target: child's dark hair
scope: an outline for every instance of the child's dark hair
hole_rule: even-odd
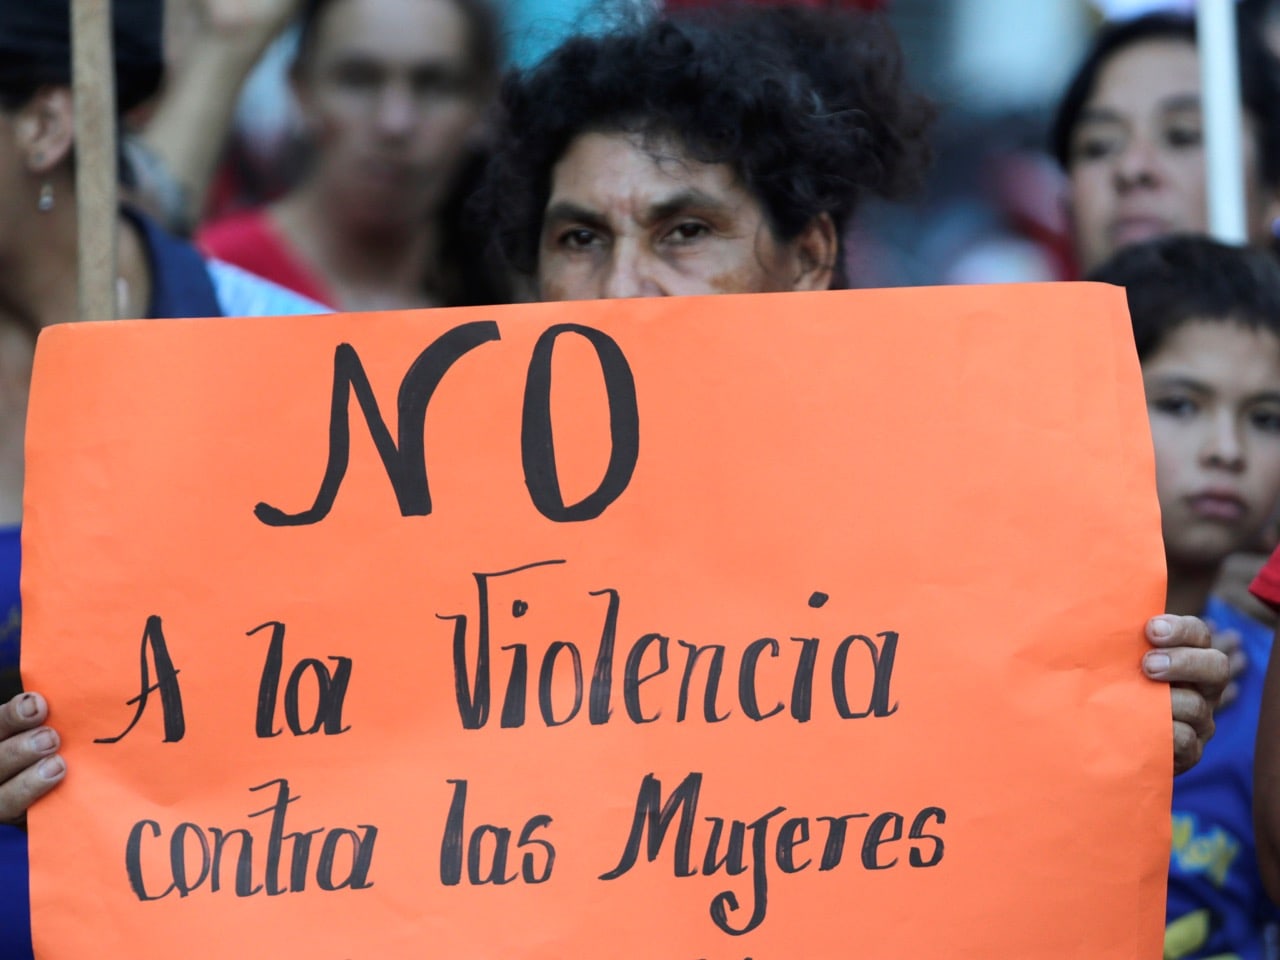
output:
[[[1193,17],[1167,12],[1157,12],[1108,25],[1098,33],[1085,59],[1075,73],[1059,104],[1050,133],[1050,150],[1065,171],[1072,166],[1071,141],[1082,111],[1094,92],[1099,74],[1115,55],[1138,43],[1161,40],[1183,42],[1194,48],[1196,44],[1196,24]],[[1260,169],[1264,182],[1272,186],[1280,185],[1280,67],[1263,42],[1256,24],[1249,17],[1242,17],[1238,32],[1241,100],[1246,111],[1254,121],[1260,154]]]
[[[1190,321],[1230,321],[1255,330],[1268,330],[1280,338],[1280,265],[1271,254],[1257,249],[1227,245],[1199,235],[1173,235],[1125,247],[1089,274],[1087,280],[1114,284],[1126,288],[1138,357],[1143,362],[1156,353],[1170,334]]]
[[[796,237],[813,218],[826,213],[842,233],[858,202],[866,193],[895,198],[918,186],[931,158],[925,136],[933,116],[933,106],[906,86],[901,50],[882,17],[850,12],[731,5],[718,10],[662,17],[603,35],[571,37],[535,68],[509,75],[501,92],[502,125],[478,213],[490,227],[500,259],[522,274],[535,274],[543,211],[548,200],[553,167],[576,136],[588,131],[623,131],[654,138],[671,137],[696,161],[728,164],[763,207],[773,231],[782,241]]]

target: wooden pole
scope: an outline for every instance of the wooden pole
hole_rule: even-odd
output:
[[[1200,57],[1202,119],[1204,135],[1209,234],[1222,242],[1242,245],[1248,241],[1242,144],[1242,119],[1235,0],[1199,0],[1197,7],[1197,28]]]
[[[78,227],[78,282],[80,319],[115,319],[116,313],[117,258],[116,253],[117,207],[117,156],[111,0],[71,0],[72,30],[73,90],[75,114],[76,196]],[[26,2],[56,2],[52,0],[26,0]]]

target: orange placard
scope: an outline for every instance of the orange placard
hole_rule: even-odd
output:
[[[1097,285],[1034,285],[555,304],[306,318],[130,322],[55,327],[41,335],[30,411],[24,554],[24,666],[29,686],[47,693],[67,746],[68,780],[30,814],[34,929],[40,958],[662,958],[736,960],[1159,956],[1168,845],[1171,748],[1167,690],[1140,678],[1141,626],[1163,603],[1162,555],[1147,422],[1122,292]]]

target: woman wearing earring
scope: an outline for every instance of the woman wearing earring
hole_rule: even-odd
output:
[[[0,757],[32,764],[17,785],[27,799],[3,816],[19,816],[29,800],[55,785],[64,774],[56,733],[40,725],[47,709],[38,694],[18,694],[18,647],[21,624],[19,578],[25,416],[36,337],[46,325],[77,320],[77,232],[69,3],[37,2],[0,4],[0,705],[0,716],[18,721],[16,727],[0,719]],[[227,265],[206,261],[191,247],[169,236],[137,212],[122,207],[117,218],[117,315],[123,317],[176,317],[324,312],[321,306]],[[156,0],[113,0],[117,110],[122,114],[155,93],[161,78],[161,4]],[[25,836],[19,825],[0,823],[0,954],[6,958],[31,957]]]
[[[504,299],[500,286],[478,268],[483,239],[469,229],[460,204],[477,165],[482,117],[495,91],[501,59],[499,23],[488,0],[306,0],[301,9],[298,49],[289,79],[313,148],[309,172],[297,188],[269,207],[229,217],[198,232],[197,242],[209,253],[341,310],[353,311],[494,302]]]

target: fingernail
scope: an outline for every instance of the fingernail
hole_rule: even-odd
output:
[[[45,759],[38,765],[37,770],[41,777],[47,780],[53,780],[61,777],[65,770],[65,764],[61,757],[56,756]]]
[[[1161,653],[1151,653],[1146,656],[1145,661],[1145,665],[1148,673],[1152,675],[1158,676],[1164,673],[1169,669],[1171,662],[1170,658],[1167,654]]]
[[[34,696],[28,693],[21,696],[17,704],[17,711],[19,716],[24,719],[32,719],[38,714],[38,705]]]
[[[57,738],[53,731],[48,729],[44,729],[35,734],[31,740],[31,744],[35,751],[41,753],[49,752],[57,747]]]
[[[1155,620],[1152,625],[1151,632],[1154,637],[1161,639],[1168,638],[1172,633],[1172,626],[1165,620]]]

